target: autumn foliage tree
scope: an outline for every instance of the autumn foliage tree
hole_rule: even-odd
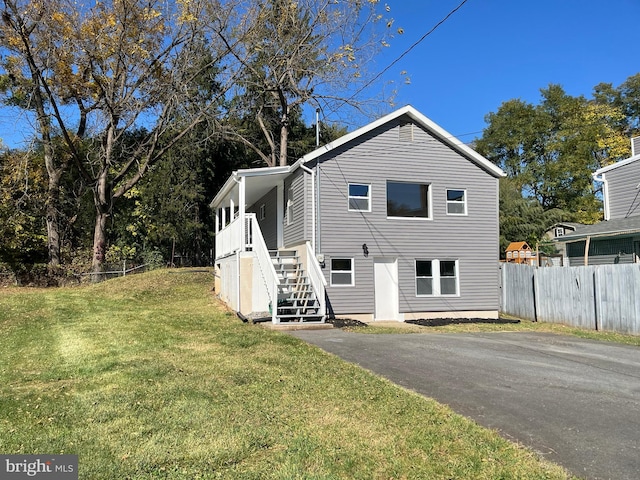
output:
[[[253,120],[259,128],[262,138],[252,135],[252,129],[225,129],[227,136],[251,148],[269,166],[288,164],[288,146],[293,114],[305,108],[331,110],[363,107],[363,99],[355,94],[359,87],[369,80],[365,66],[386,43],[391,33],[392,21],[387,18],[389,7],[384,8],[377,0],[267,0],[258,2],[251,0],[228,0],[223,10],[213,3],[205,11],[212,34],[226,46],[229,52],[226,71],[237,77],[233,94],[234,99],[229,114],[237,118]]]
[[[212,74],[217,60],[214,45],[206,43],[196,23],[197,18],[185,13],[186,2],[115,0],[79,5],[75,2],[63,0],[32,1],[4,0],[2,45],[13,54],[4,63],[6,76],[10,79],[14,99],[24,90],[22,105],[36,110],[38,133],[45,150],[50,184],[56,182],[72,161],[94,194],[95,220],[93,247],[93,272],[101,271],[107,240],[107,221],[113,211],[114,203],[136,185],[149,168],[179,140],[212,113],[218,100],[191,87],[195,78],[202,84],[202,75]],[[47,210],[47,223],[55,226],[56,190],[52,185],[51,208]],[[62,138],[63,150],[55,149],[54,134]],[[132,132],[136,132],[136,143],[129,142]],[[52,263],[59,262],[52,253]],[[202,58],[211,59],[203,65]]]

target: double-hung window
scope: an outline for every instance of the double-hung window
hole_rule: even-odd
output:
[[[415,260],[416,286],[416,296],[455,296],[459,295],[459,285],[458,264],[458,260]]]
[[[465,190],[453,189],[446,189],[446,194],[447,196],[446,201],[447,215],[467,215],[467,198]]]
[[[429,184],[405,182],[387,181],[387,217],[417,218],[431,218],[430,198],[431,194]]]
[[[348,183],[348,211],[356,211],[371,212],[371,185],[366,184]]]
[[[354,277],[354,262],[353,258],[331,258],[330,282],[331,286],[352,286],[355,284]]]

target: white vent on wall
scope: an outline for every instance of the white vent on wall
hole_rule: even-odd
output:
[[[413,141],[413,124],[409,122],[402,124],[399,127],[399,139],[400,141],[411,142]]]
[[[635,137],[631,138],[632,156],[634,156],[638,154],[640,154],[640,136]]]

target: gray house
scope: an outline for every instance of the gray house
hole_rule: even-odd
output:
[[[363,320],[404,320],[433,317],[466,316],[496,318],[498,313],[498,180],[505,173],[409,105],[308,154],[289,166],[235,171],[210,204],[216,213],[216,292],[233,309],[245,315],[268,316],[272,322],[323,322],[327,315]]]
[[[603,183],[603,192],[604,221],[593,225],[583,226],[562,237],[569,265],[589,265],[620,263],[637,263],[640,259],[640,136],[632,139],[632,157],[598,170],[593,174],[595,180]]]

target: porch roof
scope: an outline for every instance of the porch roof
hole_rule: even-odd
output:
[[[229,178],[210,204],[210,208],[217,208],[231,200],[237,205],[239,202],[239,183],[243,177],[246,184],[244,201],[246,206],[250,206],[275,187],[293,170],[293,166],[285,166],[283,167],[268,167],[249,169],[241,169],[234,172]]]

